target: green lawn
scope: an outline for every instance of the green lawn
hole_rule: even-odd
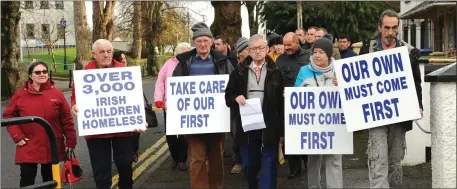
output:
[[[48,55],[48,51],[44,52],[35,54],[31,54],[29,59],[27,55],[24,54],[24,62],[25,64],[29,64],[33,59],[47,63],[49,68],[53,72],[53,76],[62,77],[69,77],[69,70],[72,69],[72,65],[67,65],[67,70],[63,70],[64,56],[64,51],[63,49],[61,50],[55,50],[54,53],[57,65],[56,66],[56,71],[53,70],[55,69],[51,66],[53,62],[52,57],[52,55]],[[76,56],[76,48],[67,48],[66,50],[67,64],[72,64]]]
[[[67,65],[67,70],[63,70],[64,57],[64,53],[63,49],[61,50],[55,50],[54,53],[56,60],[57,65],[56,66],[56,72],[52,66],[53,61],[52,60],[52,55],[48,55],[47,51],[45,52],[30,55],[30,60],[25,54],[23,64],[28,64],[34,59],[47,63],[49,68],[53,72],[53,76],[58,77],[64,77],[69,78],[69,70],[72,69],[72,65]],[[67,48],[66,51],[67,60],[67,64],[71,64],[74,60],[76,56],[76,48]],[[156,69],[159,70],[167,59],[171,58],[172,56],[168,54],[164,55],[157,55],[157,62]],[[137,65],[144,66],[146,63],[146,59],[137,60],[135,61],[127,57],[128,59],[129,65]]]

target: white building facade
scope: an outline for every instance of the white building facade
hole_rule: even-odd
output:
[[[423,19],[416,19],[418,20],[410,21],[400,20],[399,33],[398,37],[415,47],[423,50],[432,48],[433,30],[433,23]],[[413,123],[413,130],[406,133],[406,142],[407,144],[405,157],[402,163],[404,165],[415,165],[427,162],[426,161],[426,148],[431,146],[431,136],[422,131],[418,126]],[[420,67],[422,79],[422,98],[424,115],[423,119],[418,121],[418,123],[425,131],[430,131],[430,83],[424,82],[424,64],[420,64]],[[401,1],[399,15],[402,15],[422,3],[424,1],[419,1]]]
[[[52,44],[63,47],[64,43],[64,33],[65,35],[66,46],[75,46],[75,28],[73,24],[74,19],[73,6],[73,1],[21,1],[21,9],[20,32],[21,44],[22,48],[43,47],[47,44]],[[63,17],[66,22],[66,26],[65,30],[61,28],[61,20]]]

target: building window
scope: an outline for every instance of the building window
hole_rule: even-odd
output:
[[[426,48],[431,48],[431,24],[429,20],[425,20],[421,22],[421,38],[421,48],[425,49]]]
[[[33,38],[35,37],[34,32],[34,26],[36,25],[32,24],[26,24],[26,37],[29,38]]]
[[[33,9],[34,7],[33,8],[34,4],[33,1],[25,1],[25,9]]]
[[[414,22],[411,26],[411,37],[410,44],[414,47],[416,47],[416,25]]]
[[[41,29],[42,33],[42,39],[50,39],[50,34],[49,30],[50,32],[49,24],[42,24],[41,27],[42,31]]]
[[[63,39],[64,38],[65,30],[60,26],[62,25],[58,24],[56,26],[57,30],[57,34],[59,39]]]
[[[49,1],[40,1],[40,9],[49,9]]]
[[[403,28],[403,40],[408,43],[409,39],[408,41],[408,24],[405,24]]]
[[[58,9],[64,9],[64,2],[62,1],[55,1],[55,8]]]

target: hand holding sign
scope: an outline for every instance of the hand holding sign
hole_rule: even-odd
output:
[[[74,105],[73,105],[71,109],[71,113],[75,115],[76,116],[78,116],[78,109],[76,104]]]
[[[74,70],[75,82],[75,95],[77,104],[72,107],[72,113],[78,116],[78,131],[80,136],[114,133],[127,132],[143,132],[146,130],[145,111],[143,98],[137,95],[143,93],[140,67],[136,66],[133,67],[112,68],[83,70]]]
[[[338,88],[341,96],[343,108],[348,122],[348,131],[352,132],[400,122],[412,120],[420,118],[419,106],[413,77],[411,69],[411,65],[407,46],[395,48],[362,55],[335,61],[335,72],[338,78]]]

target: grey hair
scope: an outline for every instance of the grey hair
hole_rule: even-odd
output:
[[[390,9],[386,9],[388,10],[383,11],[380,16],[379,19],[379,23],[377,24],[382,25],[383,23],[383,19],[385,16],[389,17],[393,17],[397,18],[398,22],[399,21],[399,17],[398,13]]]
[[[100,45],[101,44],[106,43],[110,45],[112,49],[113,47],[110,41],[105,39],[99,39],[95,41],[92,46],[92,52],[96,52],[96,47]]]
[[[328,32],[325,28],[321,27],[319,28],[317,28],[316,31],[323,31],[325,36],[326,33],[327,35],[328,33]]]
[[[248,44],[252,44],[250,43],[254,41],[260,40],[266,44],[268,44],[264,36],[260,34],[256,34],[252,36],[251,36],[248,41]]]
[[[191,49],[191,45],[189,43],[185,42],[182,42],[178,44],[175,49],[175,55],[177,55],[187,51]]]

